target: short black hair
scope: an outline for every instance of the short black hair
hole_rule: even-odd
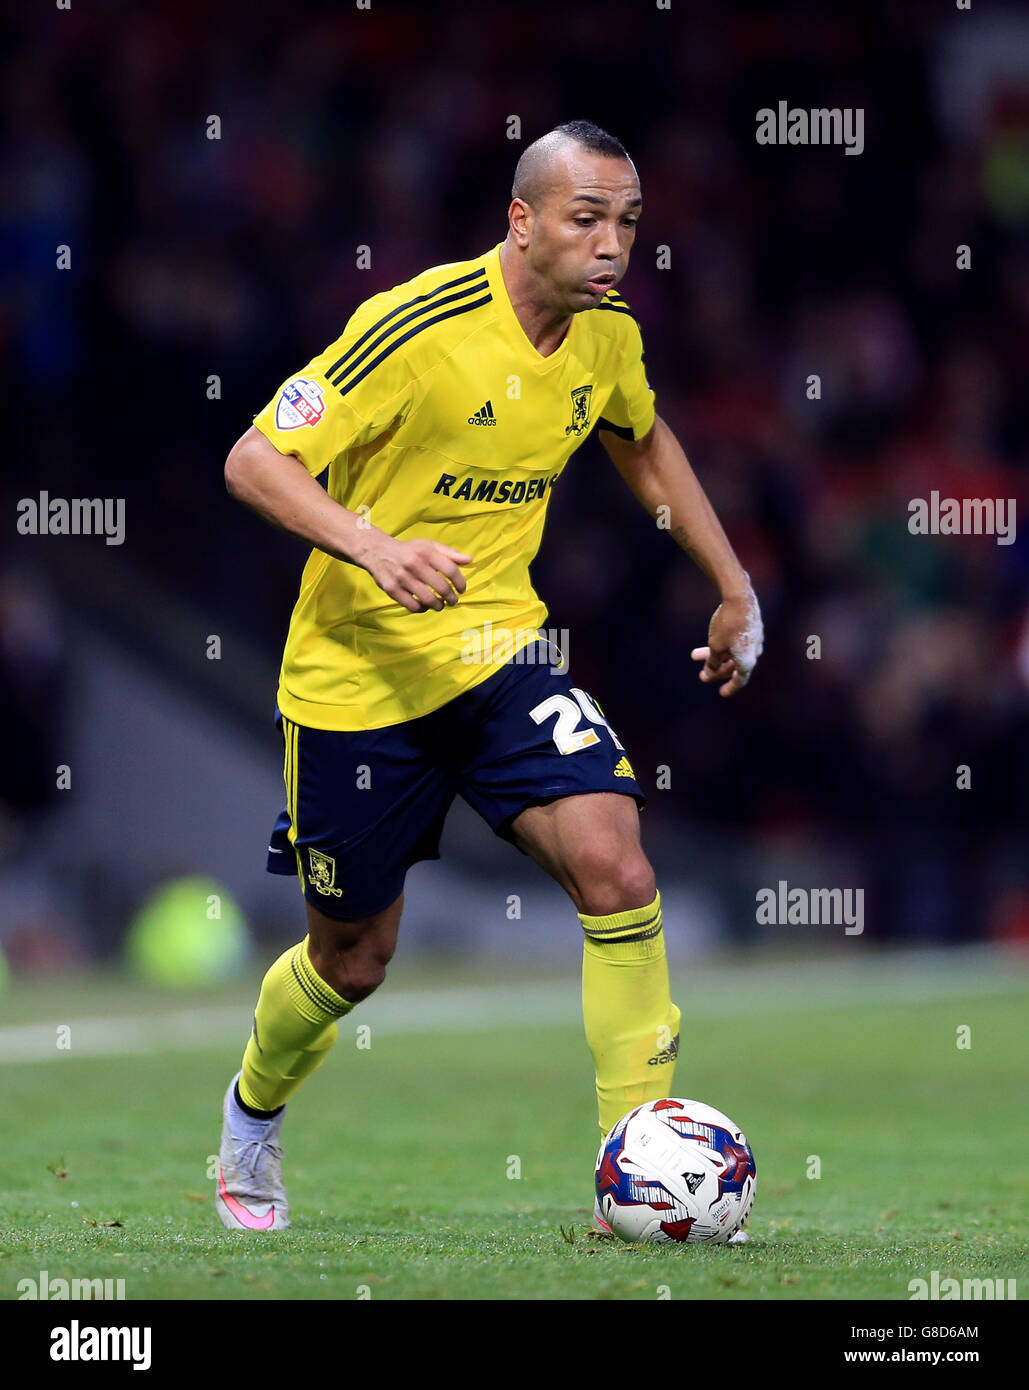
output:
[[[573,120],[554,127],[552,133],[558,133],[568,136],[583,148],[592,152],[620,158],[629,159],[628,152],[619,140],[593,122],[586,120]]]
[[[554,127],[527,147],[516,165],[511,195],[535,207],[543,193],[550,158],[562,139],[570,140],[589,152],[631,161],[627,151],[621,142],[593,122],[585,120],[573,120]]]

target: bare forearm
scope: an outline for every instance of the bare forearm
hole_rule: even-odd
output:
[[[473,558],[445,544],[421,537],[401,542],[330,498],[298,458],[280,453],[253,425],[234,447],[225,465],[226,486],[232,496],[258,513],[265,520],[338,559],[348,561],[366,570],[381,590],[413,614],[455,605],[467,586],[461,567]]]
[[[226,486],[233,497],[259,514],[263,519],[336,558],[358,563],[373,528],[366,520],[333,500],[297,458],[279,452],[253,427],[237,444],[229,456],[225,470]]]
[[[749,591],[749,582],[716,515],[674,434],[658,416],[651,434],[636,444],[615,443],[608,450],[616,467],[638,500],[712,581],[725,598]]]
[[[700,681],[719,683],[719,695],[729,697],[745,685],[763,648],[763,628],[758,601],[714,511],[672,431],[658,416],[650,433],[639,441],[603,438],[609,455],[637,499],[671,535],[720,590],[721,601],[709,624],[708,645],[693,648],[692,657],[703,662]]]

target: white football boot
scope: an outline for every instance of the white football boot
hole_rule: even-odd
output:
[[[282,1181],[282,1150],[279,1143],[284,1109],[268,1123],[262,1139],[252,1139],[233,1133],[233,1119],[241,1114],[233,1096],[239,1073],[228,1086],[223,1105],[223,1125],[217,1171],[216,1210],[223,1225],[232,1230],[264,1231],[287,1229],[290,1225],[288,1203]]]

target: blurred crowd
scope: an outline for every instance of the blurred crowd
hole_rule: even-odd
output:
[[[111,0],[4,17],[0,97],[9,133],[0,162],[0,353],[25,442],[3,484],[5,502],[47,486],[53,495],[126,496],[132,524],[119,561],[275,653],[281,648],[305,552],[225,497],[223,458],[282,380],[338,335],[357,303],[431,265],[477,255],[504,238],[512,168],[525,143],[565,119],[592,118],[625,142],[640,171],[645,204],[633,264],[621,288],[640,321],[659,410],[681,439],[755,584],[766,621],[766,650],[749,689],[729,703],[698,684],[689,649],[703,642],[716,594],[675,545],[632,503],[595,437],[586,443],[557,488],[534,580],[555,626],[570,628],[572,672],[602,703],[647,787],[662,764],[672,769],[672,788],[653,792],[646,816],[665,831],[772,847],[815,841],[857,854],[878,934],[901,938],[1029,937],[1029,813],[1029,80],[1016,54],[1029,50],[1029,15],[1002,3],[965,12],[928,0],[871,0],[863,5],[590,3],[438,5]],[[865,151],[756,144],[756,112],[783,99],[792,107],[863,107]],[[940,496],[1017,499],[1018,537],[911,535],[908,502]],[[49,673],[18,624],[25,599],[0,606],[0,692]],[[7,768],[0,794],[11,807],[39,801]],[[71,248],[71,269],[54,271],[60,245]],[[4,541],[12,574],[20,552]]]

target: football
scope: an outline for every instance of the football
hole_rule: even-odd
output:
[[[621,1239],[628,1242],[726,1243],[740,1229],[750,1213],[756,1190],[756,1161],[744,1133],[722,1111],[690,1099],[666,1098],[640,1105],[621,1118],[602,1141],[596,1164],[597,1216]]]

